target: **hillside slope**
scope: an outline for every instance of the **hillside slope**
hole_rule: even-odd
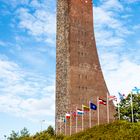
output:
[[[70,137],[65,137],[64,140],[140,140],[140,123],[131,123],[123,121],[119,121],[121,122],[116,122],[104,125],[96,126],[90,129],[88,129],[83,132],[78,133],[73,135]]]

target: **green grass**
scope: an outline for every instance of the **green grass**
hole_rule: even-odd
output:
[[[44,132],[37,133],[33,136],[24,137],[20,137],[16,139],[9,139],[12,140],[140,140],[140,123],[132,123],[124,121],[116,121],[116,122],[108,124],[106,124],[98,126],[94,126],[93,128],[85,130],[85,131],[77,133],[78,134],[73,134],[72,136],[68,136],[58,135],[57,136],[47,131],[42,131]]]
[[[69,137],[65,137],[64,140],[140,140],[140,123],[131,123],[123,121],[118,121],[116,122],[104,125],[96,126],[93,127],[93,128],[85,130],[84,132],[80,132]]]

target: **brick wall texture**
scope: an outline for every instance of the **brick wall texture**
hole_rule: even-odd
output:
[[[57,133],[63,133],[67,135],[71,133],[76,133],[75,122],[75,118],[71,118],[71,126],[68,119],[66,123],[61,122],[60,119],[65,116],[66,112],[74,111],[78,108],[81,108],[82,103],[83,104],[88,106],[90,99],[93,103],[97,104],[97,98],[98,96],[106,101],[108,90],[105,82],[103,76],[98,57],[95,40],[93,24],[93,8],[92,0],[57,0],[57,37],[56,60],[56,116],[55,120],[56,130]],[[107,107],[103,105],[100,105],[100,111],[99,109],[100,117],[100,123],[107,123]],[[109,108],[110,114],[109,120],[110,122],[114,120],[113,116],[115,112],[114,106],[112,102],[109,102]],[[91,116],[92,114],[92,126],[97,124],[97,111],[92,111]],[[87,115],[84,115],[84,129],[89,127],[88,112]],[[77,130],[78,132],[82,130],[81,122],[81,118],[79,115],[78,119],[78,125]]]

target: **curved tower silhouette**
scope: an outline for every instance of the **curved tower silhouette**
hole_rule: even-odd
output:
[[[67,131],[65,133],[69,134],[69,126],[67,122],[67,125],[61,123],[60,119],[65,116],[65,112],[74,112],[77,108],[81,108],[82,103],[83,104],[88,106],[90,100],[95,104],[97,104],[97,98],[98,96],[103,99],[106,100],[108,92],[107,86],[106,86],[101,69],[97,52],[94,33],[93,22],[93,9],[92,0],[57,0],[57,37],[56,60],[56,108],[56,132],[62,132]],[[100,105],[100,111],[99,109],[100,115],[100,123],[107,123],[107,107],[104,105]],[[113,114],[114,112],[114,106],[112,101],[109,106],[110,112],[110,118],[109,116],[110,121],[114,120]],[[92,111],[92,126],[97,124],[97,111]],[[72,118],[71,128],[72,133],[75,133],[75,120],[76,119]],[[88,114],[84,119],[84,129],[88,127]],[[79,116],[78,121],[78,131],[82,130],[80,122],[81,118]]]

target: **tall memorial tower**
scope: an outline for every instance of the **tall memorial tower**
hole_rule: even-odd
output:
[[[69,126],[62,123],[60,124],[60,119],[65,116],[66,112],[74,111],[78,108],[81,108],[81,104],[88,105],[90,99],[93,103],[97,104],[97,98],[98,96],[106,101],[108,90],[103,76],[98,57],[95,39],[93,24],[93,7],[92,0],[57,0],[57,38],[56,59],[56,119],[55,117],[56,132],[60,132],[68,131],[64,133],[69,133]],[[107,123],[107,107],[104,105],[100,105],[99,113],[100,113],[99,119],[100,123]],[[113,114],[114,112],[114,106],[112,102],[109,105],[109,117],[110,121],[114,120]],[[98,121],[97,116],[97,111],[92,111],[92,126],[97,124]],[[75,119],[72,119],[71,128],[72,133],[75,133]],[[84,129],[88,127],[88,117],[84,117]],[[79,116],[78,121],[79,121],[77,130],[79,131],[81,130],[80,118]]]

